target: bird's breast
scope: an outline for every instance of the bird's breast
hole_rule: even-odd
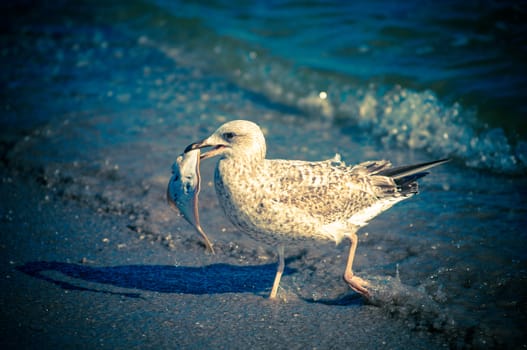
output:
[[[240,163],[220,160],[215,172],[215,187],[219,201],[226,215],[233,224],[245,231],[250,231],[259,230],[256,223],[258,220],[258,206],[261,201],[261,193],[258,189],[258,180],[261,178],[258,170],[245,164],[240,167]]]

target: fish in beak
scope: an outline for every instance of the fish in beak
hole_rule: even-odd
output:
[[[201,154],[200,159],[205,159],[210,158],[223,153],[227,147],[230,147],[230,144],[221,137],[218,137],[215,133],[208,138],[198,142],[193,143],[187,146],[184,152],[185,153],[192,151],[210,147],[211,149],[205,153]]]
[[[167,190],[167,199],[169,203],[180,211],[183,216],[196,230],[200,234],[204,240],[207,250],[214,254],[214,250],[212,244],[203,230],[200,224],[198,205],[198,197],[200,189],[200,148],[189,149],[190,145],[183,154],[178,157],[172,167],[172,176],[169,182]]]

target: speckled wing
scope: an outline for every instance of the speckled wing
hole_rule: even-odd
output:
[[[309,215],[320,218],[326,223],[347,220],[356,213],[371,206],[380,200],[389,197],[396,197],[400,196],[395,182],[389,177],[378,175],[378,173],[392,166],[388,161],[368,162],[362,163],[353,167],[340,166],[327,162],[312,162],[269,160],[270,166],[277,173],[285,174],[275,182],[275,202],[295,207]]]

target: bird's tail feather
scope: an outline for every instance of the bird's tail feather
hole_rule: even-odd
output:
[[[418,186],[417,180],[429,174],[428,172],[421,172],[394,179],[397,186],[398,192],[403,195],[407,195],[414,194],[418,193],[419,189],[419,184]]]
[[[423,171],[428,169],[447,162],[451,159],[442,159],[440,160],[412,165],[390,168],[379,172],[378,175],[390,177],[397,181],[403,179],[413,175],[422,174],[413,180],[414,181],[424,176],[429,173]]]
[[[415,194],[419,192],[419,186],[417,180],[429,174],[426,170],[430,168],[447,162],[450,159],[442,159],[436,161],[392,168],[386,169],[379,172],[378,175],[379,175],[391,178],[395,182],[398,193],[404,196]]]

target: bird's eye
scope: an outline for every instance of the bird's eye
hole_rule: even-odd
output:
[[[235,133],[231,132],[226,132],[223,134],[223,138],[227,141],[231,141],[235,136]]]

